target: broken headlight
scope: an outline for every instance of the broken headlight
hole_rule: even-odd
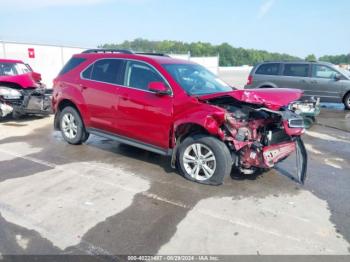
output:
[[[5,99],[20,99],[22,96],[21,92],[20,92],[17,90],[11,88],[5,87],[0,87],[0,96],[1,96]]]

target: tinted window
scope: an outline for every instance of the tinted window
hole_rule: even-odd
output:
[[[318,78],[334,79],[338,72],[334,70],[327,66],[319,65],[314,65],[313,67],[313,71],[312,76]]]
[[[66,74],[68,72],[72,70],[78,66],[86,60],[87,59],[81,58],[72,57],[66,64],[62,69],[59,74],[60,75]]]
[[[88,68],[83,71],[82,76],[83,78],[87,79],[91,79],[91,75],[93,67],[93,65],[90,65]]]
[[[144,90],[148,90],[148,87],[149,83],[154,82],[164,82],[163,78],[151,67],[149,66],[144,63],[136,62],[129,62],[126,78],[126,86]]]
[[[92,72],[91,77],[92,80],[115,84],[122,84],[123,82],[122,70],[123,70],[124,61],[119,59],[104,59],[98,61],[94,63]]]
[[[264,64],[259,67],[256,72],[256,74],[269,75],[277,75],[279,74],[280,64],[278,63],[267,63],[269,64]]]
[[[0,75],[3,76],[13,76],[18,74],[17,70],[16,69],[16,64],[14,63],[0,63]]]
[[[309,73],[309,65],[307,64],[285,64],[284,69],[283,75],[286,76],[307,77],[308,77]]]

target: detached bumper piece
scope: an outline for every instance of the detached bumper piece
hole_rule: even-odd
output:
[[[22,91],[22,97],[18,99],[2,99],[0,102],[0,116],[3,117],[12,113],[14,117],[29,114],[44,115],[48,115],[52,113],[51,103],[52,91],[45,89],[37,89],[33,90],[28,90]]]

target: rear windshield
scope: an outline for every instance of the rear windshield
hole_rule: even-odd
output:
[[[77,67],[87,59],[83,58],[72,57],[65,65],[60,72],[59,75],[60,76],[65,74]]]

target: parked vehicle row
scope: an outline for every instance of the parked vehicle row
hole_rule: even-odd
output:
[[[305,130],[302,117],[289,108],[290,103],[301,98],[304,92],[296,89],[269,89],[235,90],[203,67],[191,62],[171,58],[161,54],[148,54],[136,53],[126,50],[100,50],[96,49],[74,55],[61,71],[55,80],[52,101],[55,118],[55,129],[60,130],[65,140],[69,143],[75,145],[85,142],[91,134],[111,139],[160,154],[171,156],[171,165],[177,168],[185,178],[203,184],[218,185],[222,183],[225,176],[229,175],[233,167],[238,172],[246,174],[271,168],[296,151],[299,182],[304,182],[307,168],[307,155],[301,137]]]
[[[51,97],[50,92],[41,82],[41,75],[33,71],[31,67],[19,60],[0,59],[0,119],[12,113],[14,117],[25,114],[38,114],[45,115],[51,113]]]
[[[310,98],[314,96],[319,97],[322,102],[328,102],[343,103],[346,109],[350,110],[350,72],[341,68],[337,68],[332,64],[324,62],[308,62],[303,61],[299,62],[266,62],[256,65],[252,70],[249,76],[247,85],[245,87],[246,89],[257,88],[291,88],[303,90],[305,98]]]

